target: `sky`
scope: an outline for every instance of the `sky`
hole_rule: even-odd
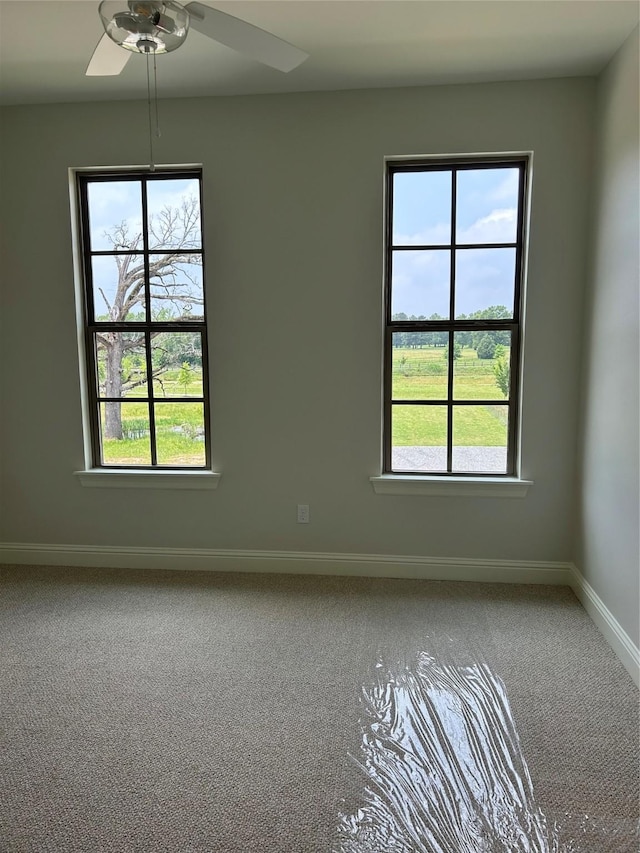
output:
[[[515,242],[517,225],[518,168],[460,170],[458,174],[456,218],[456,240],[468,244]],[[394,204],[392,226],[394,246],[445,246],[451,240],[451,174],[447,171],[399,172],[394,174]],[[435,313],[448,317],[451,252],[445,248],[396,250],[392,251],[392,313],[429,316]],[[456,251],[456,296],[455,315],[469,314],[492,305],[505,305],[512,309],[515,272],[515,248],[469,249]],[[126,219],[132,232],[139,231],[142,214],[139,182],[132,180],[89,184],[90,231],[92,248],[96,250],[113,248],[103,234]],[[198,193],[198,181],[190,179],[149,182],[148,198],[149,214],[157,213],[165,206],[178,206],[184,197]],[[93,258],[96,316],[107,314],[107,306],[98,289],[102,288],[108,300],[116,285],[115,266],[111,258]],[[196,277],[200,271],[191,268]]]
[[[142,218],[142,208],[140,183],[134,179],[129,181],[98,182],[89,184],[89,211],[91,246],[92,250],[107,250],[112,248],[111,244],[104,235],[104,231],[109,231],[123,221],[127,221],[132,232],[140,230]],[[183,198],[192,195],[197,196],[199,192],[198,181],[194,179],[156,181],[148,183],[148,211],[151,215],[160,211],[167,205],[174,207],[179,206]]]
[[[456,209],[456,242],[470,244],[515,242],[517,226],[518,168],[463,170],[458,173]],[[394,246],[444,246],[451,240],[451,172],[402,172],[394,174],[394,199],[392,225]],[[446,248],[395,250],[392,254],[392,312],[429,316],[435,313],[448,317],[451,252]],[[492,305],[504,305],[512,309],[515,272],[515,248],[469,249],[456,250],[456,296],[455,315],[469,314]]]

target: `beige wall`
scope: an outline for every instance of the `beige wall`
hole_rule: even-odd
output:
[[[8,108],[3,112],[2,201],[5,295],[2,336],[4,484],[0,538],[6,542],[299,550],[534,560],[569,560],[573,557],[577,418],[595,81],[587,78],[502,84],[170,101],[161,103],[162,137],[157,146],[158,163],[204,163],[208,303],[210,310],[214,461],[224,477],[217,492],[84,490],[73,475],[83,462],[67,173],[70,166],[139,164],[147,159],[146,106],[135,102]],[[382,229],[383,155],[517,151],[535,151],[524,380],[523,474],[536,482],[526,499],[376,496],[368,479],[380,469]],[[297,526],[294,512],[298,501],[311,505],[311,524]]]
[[[578,497],[577,566],[635,643],[639,636],[638,610],[640,565],[639,525],[640,521],[639,480],[639,268],[640,195],[639,190],[639,40],[636,28],[598,81],[596,169],[593,237],[584,340],[584,376],[581,415],[581,472]]]

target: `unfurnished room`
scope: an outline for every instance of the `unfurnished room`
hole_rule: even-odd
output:
[[[640,847],[640,282],[639,2],[620,0],[0,0],[0,850],[4,853],[636,853]]]

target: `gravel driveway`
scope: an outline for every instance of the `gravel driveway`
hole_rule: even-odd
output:
[[[453,448],[453,470],[461,474],[468,473],[489,473],[504,474],[506,470],[506,447],[484,446],[471,447],[461,446]],[[394,471],[408,471],[429,472],[446,470],[446,447],[402,446],[392,448],[392,466]]]

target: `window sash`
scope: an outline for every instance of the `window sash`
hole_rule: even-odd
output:
[[[528,156],[518,156],[475,159],[469,158],[387,161],[386,174],[385,239],[385,296],[384,300],[385,322],[384,346],[383,473],[443,477],[511,477],[516,476],[519,426],[521,326],[522,322],[522,289],[525,237],[525,204],[528,176]],[[456,242],[457,206],[457,175],[460,171],[518,167],[519,173],[516,240],[512,242],[473,244]],[[492,249],[515,248],[515,268],[513,316],[504,320],[455,320],[456,274],[456,251],[462,249]],[[428,244],[393,244],[393,182],[395,174],[411,172],[421,173],[430,171],[451,171],[451,234],[448,243]],[[392,258],[396,251],[448,251],[451,255],[449,290],[449,317],[441,320],[392,320]],[[511,335],[509,400],[461,400],[454,397],[454,336],[456,332],[509,331]],[[447,396],[443,399],[405,400],[393,399],[393,333],[402,331],[448,333]],[[506,453],[506,468],[505,473],[453,471],[453,408],[471,405],[509,406]],[[397,470],[393,468],[392,423],[393,407],[397,405],[424,406],[440,406],[447,410],[447,470]]]
[[[202,172],[198,169],[182,170],[161,170],[151,173],[138,170],[110,172],[83,171],[77,175],[77,189],[81,239],[84,288],[84,342],[88,397],[88,420],[93,468],[126,470],[199,471],[210,469],[212,465],[210,435],[210,406],[208,372],[208,342],[206,318],[206,297],[204,283],[206,279],[204,246],[194,249],[151,248],[149,244],[147,189],[149,183],[167,180],[198,180],[200,231],[203,235],[202,194]],[[158,443],[154,403],[167,403],[167,398],[154,394],[151,339],[158,334],[172,332],[198,332],[201,342],[202,380],[203,395],[169,398],[171,403],[191,403],[203,405],[203,418],[205,461],[202,465],[172,465],[158,463]],[[91,183],[107,183],[119,181],[140,181],[142,204],[142,249],[129,250],[91,250],[88,189]],[[151,285],[149,273],[149,259],[151,255],[186,254],[201,257],[203,290],[202,320],[171,320],[155,321],[151,319]],[[95,317],[92,258],[133,255],[139,255],[145,266],[144,289],[145,319],[125,322],[98,321]],[[143,333],[145,339],[147,391],[145,396],[111,397],[99,394],[98,368],[94,343],[96,334],[114,331]],[[151,464],[116,464],[103,460],[100,406],[107,402],[138,403],[148,407]]]

